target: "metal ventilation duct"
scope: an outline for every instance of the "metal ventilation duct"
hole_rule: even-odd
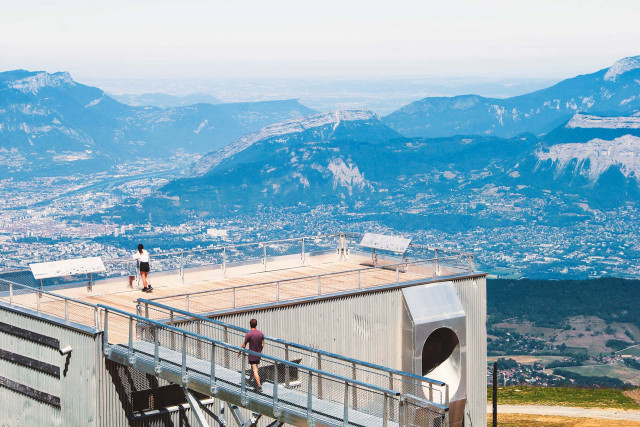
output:
[[[466,344],[467,340],[466,327],[466,315],[452,282],[443,282],[406,288],[402,289],[409,322],[406,326],[410,342],[405,343],[411,347],[412,360],[410,362],[414,373],[447,383],[449,387],[450,409],[450,425],[454,427],[462,425],[467,395],[466,384]]]

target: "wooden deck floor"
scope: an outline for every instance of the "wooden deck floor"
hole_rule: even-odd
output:
[[[261,264],[235,267],[227,270],[224,275],[220,269],[202,270],[185,274],[185,284],[177,273],[150,273],[150,279],[155,291],[151,293],[142,292],[141,287],[135,283],[131,288],[127,277],[98,282],[90,292],[85,286],[52,291],[57,295],[92,304],[103,304],[135,314],[137,298],[153,299],[160,298],[159,303],[196,313],[204,313],[286,301],[353,290],[393,284],[399,282],[427,280],[435,275],[431,265],[411,266],[405,271],[401,270],[372,268],[360,263],[367,259],[353,259],[346,261],[339,261],[333,256],[316,259],[306,265],[291,261],[271,262],[267,271]],[[66,311],[64,301],[44,295],[39,302],[32,294],[15,300],[22,305],[36,308],[36,300],[41,312],[62,318],[65,311],[69,320],[91,326],[95,323],[93,308],[70,302]],[[188,300],[185,294],[191,294]]]

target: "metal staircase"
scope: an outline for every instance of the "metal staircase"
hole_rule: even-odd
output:
[[[329,370],[329,354],[325,353],[324,366],[309,366],[304,357],[296,357],[292,348],[288,358],[280,358],[265,352],[261,354],[260,374],[262,381],[262,390],[252,386],[247,356],[255,353],[232,344],[227,340],[216,339],[187,329],[187,324],[179,324],[174,317],[169,321],[161,321],[115,309],[104,305],[98,305],[103,314],[103,349],[105,357],[115,362],[126,365],[184,387],[188,400],[201,424],[206,425],[204,418],[199,415],[203,409],[188,391],[193,390],[226,401],[237,425],[250,425],[234,407],[243,407],[257,415],[275,419],[274,426],[283,423],[300,426],[360,426],[364,427],[391,426],[448,426],[448,407],[402,391],[409,384],[396,373],[396,382],[385,387],[369,380],[370,376],[361,375],[362,380],[340,374]],[[349,359],[351,370],[372,371],[376,366]],[[214,414],[209,414],[222,427],[225,421]],[[188,317],[188,313],[180,312],[182,316]]]

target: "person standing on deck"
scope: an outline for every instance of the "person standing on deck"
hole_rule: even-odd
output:
[[[246,348],[246,345],[249,344],[249,350],[257,353],[261,353],[264,347],[264,335],[261,331],[257,330],[257,319],[251,319],[250,324],[251,330],[246,334],[244,344],[243,342],[242,348]],[[257,386],[257,391],[261,391],[261,382],[258,369],[258,366],[260,362],[260,356],[249,354],[248,357]]]
[[[149,259],[149,253],[145,250],[143,245],[139,243],[137,252],[134,253],[133,258],[139,262],[139,267],[140,275],[143,281],[143,292],[149,292],[153,289],[148,281],[148,274],[150,270]]]

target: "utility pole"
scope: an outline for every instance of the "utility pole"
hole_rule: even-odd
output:
[[[498,371],[497,366],[498,366],[497,362],[498,361],[494,362],[493,371],[493,393],[492,397],[493,411],[493,424],[492,422],[493,427],[497,427],[497,391]]]

